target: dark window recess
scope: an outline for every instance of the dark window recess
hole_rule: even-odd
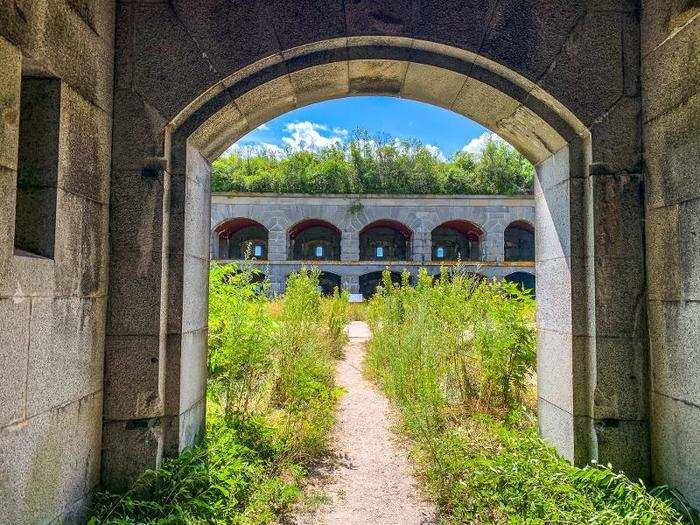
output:
[[[21,92],[15,231],[15,248],[20,254],[24,252],[53,259],[54,254],[59,153],[60,100],[60,80],[53,78],[40,78],[26,77],[22,79]]]

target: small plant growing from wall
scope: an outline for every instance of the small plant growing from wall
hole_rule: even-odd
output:
[[[362,211],[364,207],[362,203],[358,200],[356,200],[349,206],[348,211],[350,215],[355,216],[359,215]]]

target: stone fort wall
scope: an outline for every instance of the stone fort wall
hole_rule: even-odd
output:
[[[535,226],[535,204],[533,196],[451,196],[429,195],[326,195],[217,193],[212,195],[211,208],[211,232],[210,250],[212,260],[226,259],[219,246],[217,228],[228,221],[236,219],[250,219],[263,225],[269,231],[269,246],[267,260],[259,263],[272,282],[273,290],[282,291],[287,274],[303,265],[315,264],[322,270],[340,275],[345,286],[353,293],[359,293],[359,276],[389,267],[393,271],[407,271],[413,275],[423,266],[432,274],[439,273],[441,262],[432,260],[431,247],[431,233],[435,228],[452,221],[467,221],[481,230],[481,254],[477,260],[464,261],[465,269],[490,277],[502,277],[517,272],[535,273],[534,261],[504,262],[504,230],[517,220]],[[290,230],[303,221],[322,220],[341,231],[341,248],[340,261],[295,261],[289,256]],[[361,261],[359,235],[363,228],[378,221],[394,221],[406,227],[411,234],[410,251],[406,261]]]

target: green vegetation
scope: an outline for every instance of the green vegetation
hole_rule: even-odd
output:
[[[631,523],[664,524],[681,522],[680,516],[663,496],[666,489],[650,491],[607,468],[593,465],[582,469],[572,466],[536,436],[530,388],[535,364],[534,301],[515,285],[505,282],[477,282],[466,276],[443,274],[437,283],[423,272],[415,287],[393,285],[387,273],[381,291],[369,302],[368,317],[373,333],[366,361],[368,375],[378,382],[402,413],[402,428],[413,441],[417,467],[428,491],[436,498],[445,523]]]
[[[309,464],[326,452],[328,436],[335,420],[335,406],[340,393],[333,380],[335,361],[344,342],[348,303],[346,293],[322,299],[318,289],[318,273],[302,271],[290,277],[285,297],[275,301],[268,300],[266,283],[256,283],[255,270],[230,266],[213,267],[210,276],[210,331],[207,433],[202,442],[179,457],[165,461],[161,467],[143,475],[128,492],[121,494],[103,493],[97,494],[92,523],[215,523],[254,524],[275,522],[301,495],[300,487]]]
[[[215,160],[212,178],[212,190],[222,192],[271,192],[317,194],[321,193],[342,194],[346,193],[409,194],[527,194],[533,191],[534,168],[524,157],[505,143],[492,141],[486,147],[482,155],[478,158],[468,152],[459,152],[448,161],[442,160],[427,148],[416,142],[369,139],[366,134],[360,134],[347,144],[327,149],[317,153],[306,151],[291,153],[282,158],[266,155],[243,158],[234,154]]]

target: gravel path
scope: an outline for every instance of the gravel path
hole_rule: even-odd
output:
[[[321,474],[313,490],[329,498],[328,502],[314,511],[297,517],[292,521],[297,524],[390,525],[435,524],[433,506],[423,501],[418,492],[406,451],[391,430],[391,413],[388,401],[361,373],[363,359],[366,343],[370,337],[369,327],[364,322],[353,322],[348,325],[349,341],[345,349],[345,359],[338,364],[337,383],[348,391],[339,402],[338,420],[333,439],[336,448],[337,460],[327,472]]]

